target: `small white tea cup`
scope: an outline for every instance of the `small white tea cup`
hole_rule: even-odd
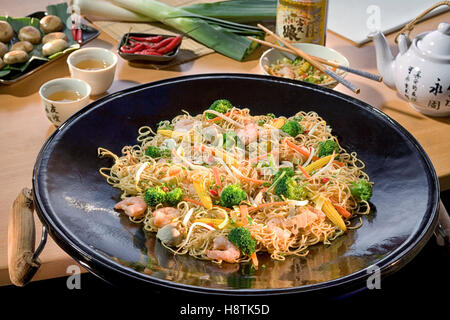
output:
[[[39,92],[47,117],[55,126],[59,126],[73,114],[88,104],[90,101],[91,88],[89,84],[82,80],[70,78],[58,78],[44,83],[40,88]],[[74,91],[78,93],[79,97],[75,100],[54,101],[49,98],[54,94],[62,91]]]
[[[85,81],[90,85],[92,90],[91,94],[95,96],[106,92],[113,82],[115,74],[115,71],[118,59],[114,53],[104,48],[92,47],[79,49],[73,52],[68,56],[67,61],[70,73],[72,78],[80,79]],[[105,63],[106,67],[99,69],[83,69],[76,66],[80,63],[87,60],[99,60]]]

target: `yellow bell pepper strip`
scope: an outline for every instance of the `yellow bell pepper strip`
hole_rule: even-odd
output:
[[[304,168],[305,172],[309,174],[313,171],[322,167],[326,165],[334,155],[330,155],[323,157],[313,162]]]
[[[336,209],[335,209],[330,200],[322,196],[317,196],[313,201],[317,204],[323,201],[322,210],[322,211],[328,218],[331,222],[337,226],[340,230],[345,231],[347,230],[345,223],[341,216]]]
[[[227,213],[225,213],[225,215],[224,219],[210,218],[200,218],[195,220],[195,222],[200,222],[208,224],[210,224],[221,230],[225,228],[229,223],[229,218]]]
[[[194,180],[193,183],[194,188],[202,204],[206,209],[210,209],[213,207],[212,202],[212,200],[207,191],[203,182],[204,181],[198,180]]]
[[[283,118],[279,118],[275,120],[272,125],[274,128],[281,129],[281,128],[286,122],[287,121]]]
[[[157,133],[167,137],[177,139],[177,140],[181,139],[187,135],[187,133],[164,129],[159,129],[161,130],[157,130]],[[191,133],[190,134],[191,143],[194,143],[194,135],[195,134]]]

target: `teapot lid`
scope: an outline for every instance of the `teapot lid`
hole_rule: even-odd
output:
[[[437,30],[432,31],[424,35],[423,38],[417,41],[417,46],[420,50],[428,55],[450,57],[450,24],[443,22],[438,25]]]

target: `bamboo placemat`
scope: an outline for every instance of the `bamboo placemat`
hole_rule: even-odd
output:
[[[123,35],[128,32],[145,33],[159,34],[176,35],[181,33],[176,30],[157,22],[145,23],[124,22],[96,20],[91,22],[102,31],[106,33],[119,43]],[[142,63],[132,62],[132,64],[142,66],[147,68],[162,69],[172,67],[195,59],[215,51],[186,36],[184,36],[179,52],[176,58],[170,62],[158,64],[154,63]],[[180,6],[203,2],[214,2],[218,0],[159,0],[174,6]]]

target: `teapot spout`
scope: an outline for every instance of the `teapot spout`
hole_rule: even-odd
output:
[[[394,70],[394,66],[395,62],[392,54],[390,50],[389,45],[383,33],[381,32],[377,32],[369,35],[372,39],[374,43],[376,53],[377,67],[378,71],[383,78],[383,82],[388,86],[395,89]]]

